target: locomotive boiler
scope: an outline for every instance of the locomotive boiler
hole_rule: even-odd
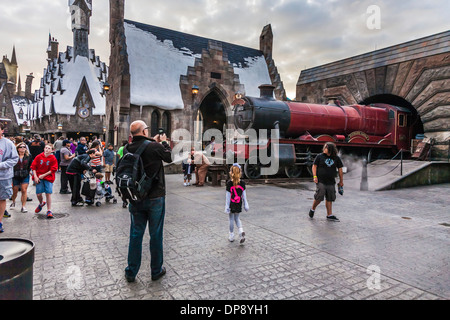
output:
[[[304,167],[310,168],[315,156],[320,152],[325,141],[333,141],[341,151],[372,157],[376,154],[391,154],[400,150],[409,150],[412,133],[411,113],[407,108],[381,103],[366,105],[357,104],[344,106],[333,104],[327,105],[288,101],[280,101],[273,98],[273,85],[261,85],[260,90],[260,97],[242,97],[233,102],[234,110],[234,123],[236,128],[244,130],[278,129],[280,134],[279,149],[280,165],[284,166],[285,173],[290,177],[298,177]],[[265,145],[249,145],[245,150],[246,163],[244,169],[248,178],[258,178],[260,165],[256,159],[261,148],[269,148],[270,141]]]

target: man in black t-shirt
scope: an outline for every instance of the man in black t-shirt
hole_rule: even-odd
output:
[[[316,190],[313,203],[312,208],[309,212],[309,216],[313,218],[316,207],[326,198],[327,220],[332,221],[340,221],[337,217],[332,214],[332,203],[336,198],[335,182],[336,172],[338,172],[340,181],[339,181],[338,185],[343,188],[343,163],[339,156],[337,156],[337,149],[334,143],[330,142],[326,142],[323,148],[323,153],[319,154],[315,159],[312,168],[315,184],[316,182]]]

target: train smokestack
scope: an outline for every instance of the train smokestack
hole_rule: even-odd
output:
[[[268,84],[263,84],[265,85],[261,85],[258,87],[260,90],[260,96],[261,98],[265,98],[275,100],[273,95],[275,87],[274,85]]]

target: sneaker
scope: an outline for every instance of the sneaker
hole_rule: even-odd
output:
[[[187,183],[185,181],[184,186],[187,186]]]
[[[47,219],[52,219],[53,217],[52,213],[49,209],[49,211],[47,211]]]
[[[35,209],[35,213],[39,213],[45,205],[46,204],[45,200],[43,203],[38,205],[39,206]]]
[[[230,232],[229,235],[229,241],[232,242],[234,241],[234,233]]]
[[[327,215],[327,219],[328,221],[332,221],[339,222],[340,221],[336,216],[332,215],[328,216]]]
[[[314,217],[315,210],[310,209],[309,213],[309,217],[312,218]]]
[[[26,208],[24,207],[22,207],[21,210],[22,213],[24,213],[28,212]]]
[[[0,223],[0,233],[3,233],[4,231],[2,223]]]
[[[28,197],[27,196],[27,201],[33,201],[33,199],[32,199]]]
[[[10,208],[14,208],[15,206],[15,202],[12,202],[10,206]]]
[[[240,244],[244,243],[245,241],[245,232],[242,232],[240,235]]]
[[[11,217],[11,214],[9,213],[8,212],[5,208],[4,217]]]

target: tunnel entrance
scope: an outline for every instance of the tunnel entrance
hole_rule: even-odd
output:
[[[375,95],[367,98],[363,100],[360,104],[367,105],[375,103],[383,103],[405,108],[411,111],[412,116],[413,138],[417,135],[423,135],[424,129],[422,121],[417,111],[408,101],[401,97],[395,95],[389,94],[378,94],[380,95]]]

